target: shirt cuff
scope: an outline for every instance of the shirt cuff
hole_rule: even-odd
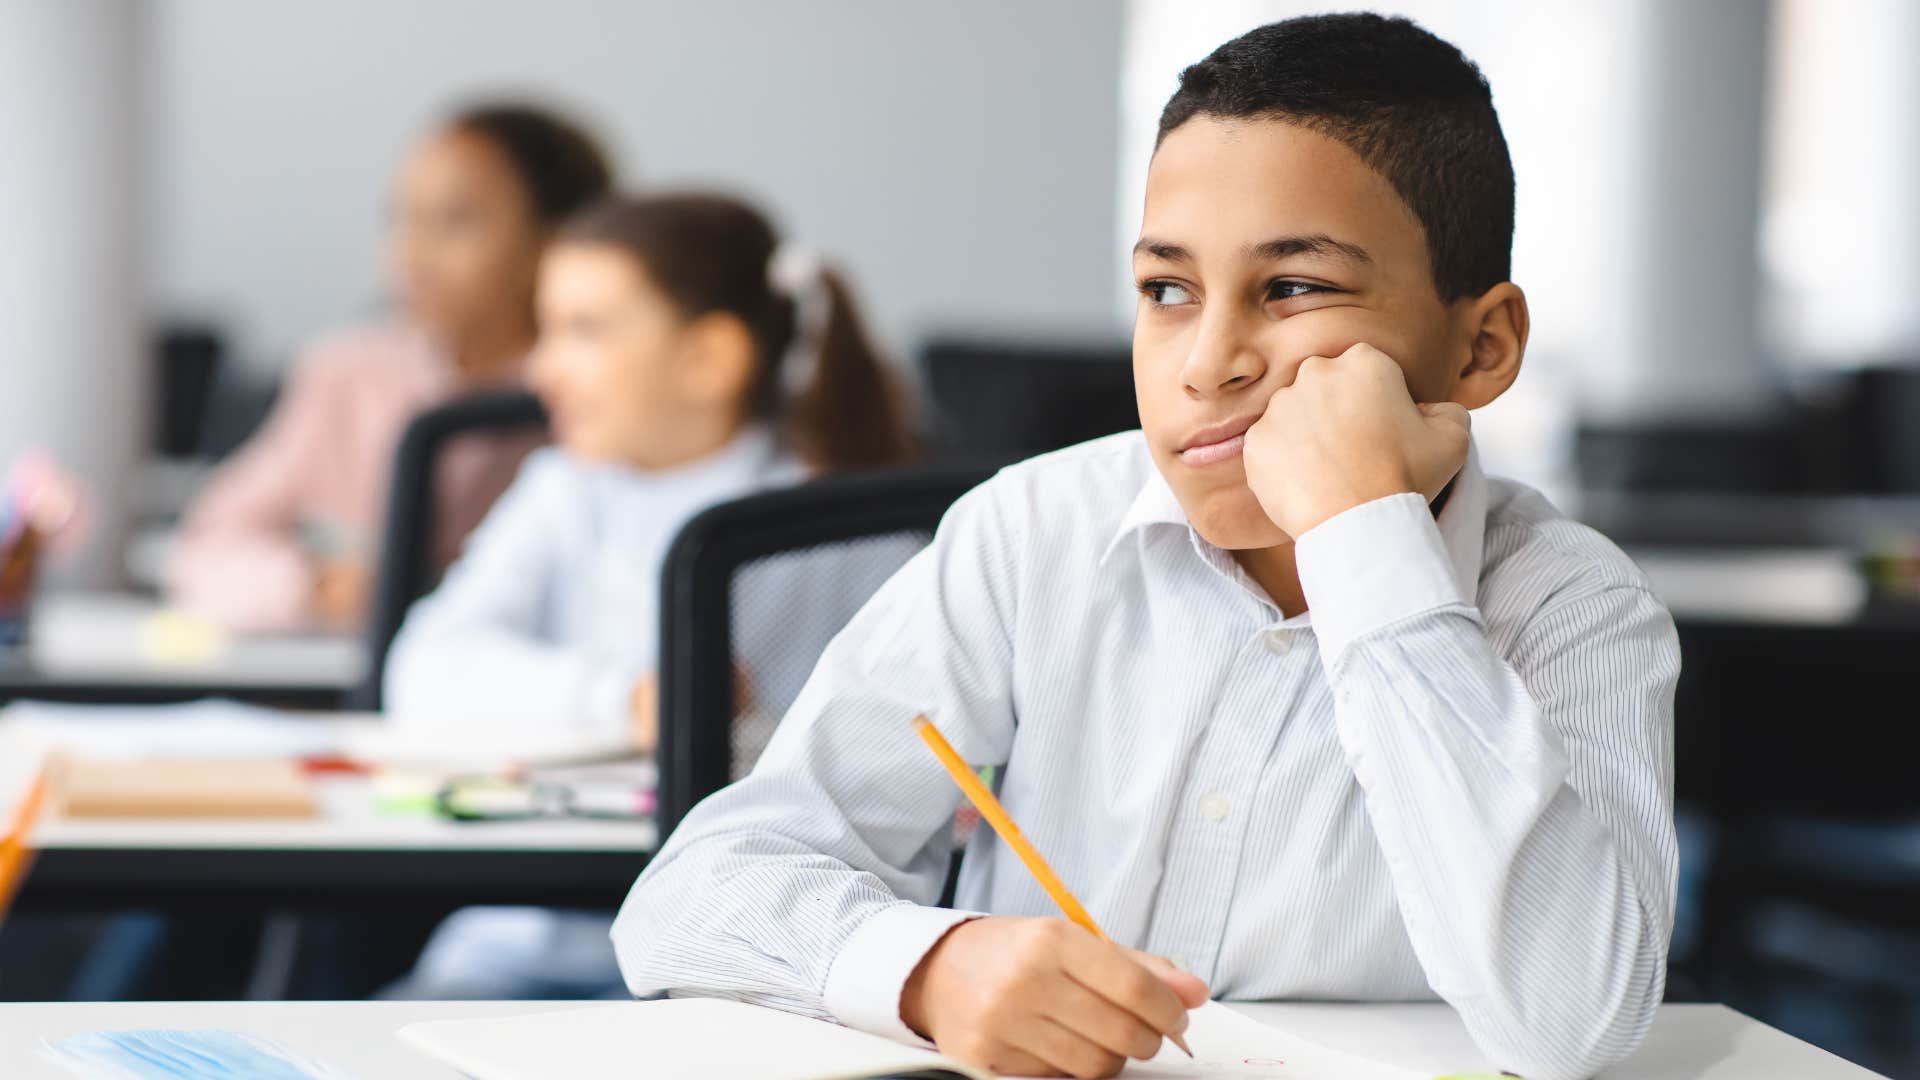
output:
[[[961,923],[980,917],[977,913],[903,903],[880,910],[859,926],[845,942],[831,965],[823,997],[827,1009],[848,1027],[923,1046],[927,1042],[905,1024],[900,1015],[900,1000],[905,984],[924,957],[945,934]]]
[[[1354,641],[1382,627],[1428,610],[1472,602],[1462,594],[1428,502],[1415,492],[1373,500],[1331,517],[1296,539],[1296,567],[1324,664],[1330,669]]]

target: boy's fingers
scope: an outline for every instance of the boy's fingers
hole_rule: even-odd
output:
[[[1117,1074],[1126,1061],[1125,1057],[1107,1050],[1076,1032],[1048,1017],[1029,1013],[1008,1030],[1009,1041],[1022,1050],[1046,1063],[1049,1071],[1056,1071],[1078,1077],[1107,1077]]]
[[[1434,402],[1430,403],[1420,403],[1418,407],[1423,416],[1432,419],[1443,419],[1470,430],[1471,420],[1469,411],[1456,402]]]
[[[1065,975],[1048,982],[1042,1009],[1044,1014],[1112,1053],[1145,1060],[1159,1053],[1164,1036],[1127,1010]]]
[[[1176,1034],[1184,1030],[1187,1023],[1187,1007],[1167,982],[1120,948],[1101,941],[1089,934],[1075,937],[1062,954],[1062,966],[1072,979],[1125,1009],[1162,1034]]]
[[[1205,982],[1196,976],[1183,970],[1166,958],[1153,954],[1131,949],[1124,949],[1128,955],[1165,982],[1187,1008],[1197,1008],[1209,999],[1210,991]]]
[[[1004,1076],[1044,1076],[1055,1075],[1060,1071],[1046,1061],[1024,1050],[1016,1048],[1006,1048],[992,1055],[992,1059],[974,1062]],[[943,1049],[942,1053],[949,1052]]]

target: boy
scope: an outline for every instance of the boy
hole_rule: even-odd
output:
[[[1517,376],[1528,330],[1525,297],[1507,278],[1513,211],[1512,170],[1485,80],[1456,49],[1404,20],[1346,14],[1289,20],[1248,33],[1187,70],[1163,114],[1134,262],[1141,295],[1133,350],[1142,429],[1015,465],[956,504],[930,547],[884,587],[828,650],[755,772],[690,814],[638,883],[613,932],[630,989],[751,999],[900,1037],[928,1036],[947,1052],[1004,1071],[1108,1075],[1155,1050],[1209,994],[1223,998],[1446,999],[1495,1062],[1537,1080],[1591,1074],[1635,1046],[1661,997],[1677,864],[1671,813],[1671,701],[1679,660],[1671,619],[1621,552],[1523,487],[1484,476],[1469,445],[1467,411],[1495,400]],[[982,829],[966,851],[955,910],[935,909],[958,793],[909,726],[925,711],[969,762],[997,765],[1006,807],[1114,939],[1146,952],[1110,946],[1065,921],[1007,848]]]

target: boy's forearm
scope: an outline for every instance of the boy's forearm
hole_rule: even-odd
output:
[[[1645,887],[1609,830],[1564,780],[1514,769],[1486,760],[1492,750],[1464,731],[1442,732],[1454,716],[1444,703],[1401,692],[1388,700],[1357,692],[1349,697],[1339,721],[1411,941],[1434,990],[1456,1007],[1478,1043],[1498,1064],[1535,1080],[1585,1076],[1628,1054],[1643,1036],[1664,984],[1668,902],[1652,898],[1662,886]],[[1529,722],[1517,708],[1508,720]]]
[[[1477,611],[1460,599],[1424,507],[1380,501],[1301,539],[1300,565],[1335,700],[1338,732],[1360,783],[1413,945],[1436,991],[1455,1005],[1485,1049],[1527,1076],[1582,1076],[1627,1053],[1643,1033],[1662,987],[1671,898],[1671,830],[1652,825],[1668,811],[1653,750],[1662,694],[1629,692],[1636,679],[1660,681],[1667,666],[1663,640],[1651,631],[1564,662],[1544,663],[1530,674],[1560,707],[1578,711],[1597,741],[1617,735],[1618,745],[1601,747],[1602,761],[1571,762],[1554,727],[1488,639]],[[1599,624],[1622,615],[1602,598],[1577,617]],[[1585,786],[1614,811],[1604,814],[1575,787]],[[1626,621],[1651,616],[1627,599]],[[1370,559],[1371,582],[1354,563]]]
[[[613,928],[614,943],[628,987],[637,994],[704,993],[773,1003],[883,1034],[911,1038],[898,1018],[899,993],[921,957],[952,925],[972,915],[924,906],[937,895],[949,854],[931,847],[912,856],[885,854],[871,846],[862,831],[904,828],[907,822],[859,822],[821,809],[819,780],[805,756],[784,759],[778,746],[753,774],[706,799],[686,818],[637,882]],[[868,788],[876,804],[895,805],[875,783]]]

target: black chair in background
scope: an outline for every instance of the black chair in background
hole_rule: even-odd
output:
[[[665,557],[661,589],[659,819],[663,838],[700,799],[748,772],[829,641],[889,577],[928,542],[945,511],[957,498],[992,474],[974,466],[848,474],[709,507],[683,527]]]
[[[1080,347],[937,341],[923,350],[921,375],[930,413],[929,440],[939,459],[1008,462],[1139,426],[1128,345]]]
[[[380,709],[385,659],[409,607],[436,585],[433,557],[439,459],[448,446],[460,437],[483,433],[546,432],[548,417],[537,398],[523,391],[479,394],[424,411],[411,422],[398,445],[367,629],[368,675],[352,698],[351,707],[373,711]]]
[[[224,362],[216,366],[201,409],[197,441],[192,455],[216,462],[223,460],[245,445],[250,438],[263,427],[277,405],[282,386],[281,380],[273,375],[246,370],[244,365]]]
[[[160,459],[190,459],[200,452],[213,392],[225,369],[225,340],[213,326],[189,323],[163,325],[154,335],[153,345],[157,376],[152,399],[155,407],[152,450]]]

